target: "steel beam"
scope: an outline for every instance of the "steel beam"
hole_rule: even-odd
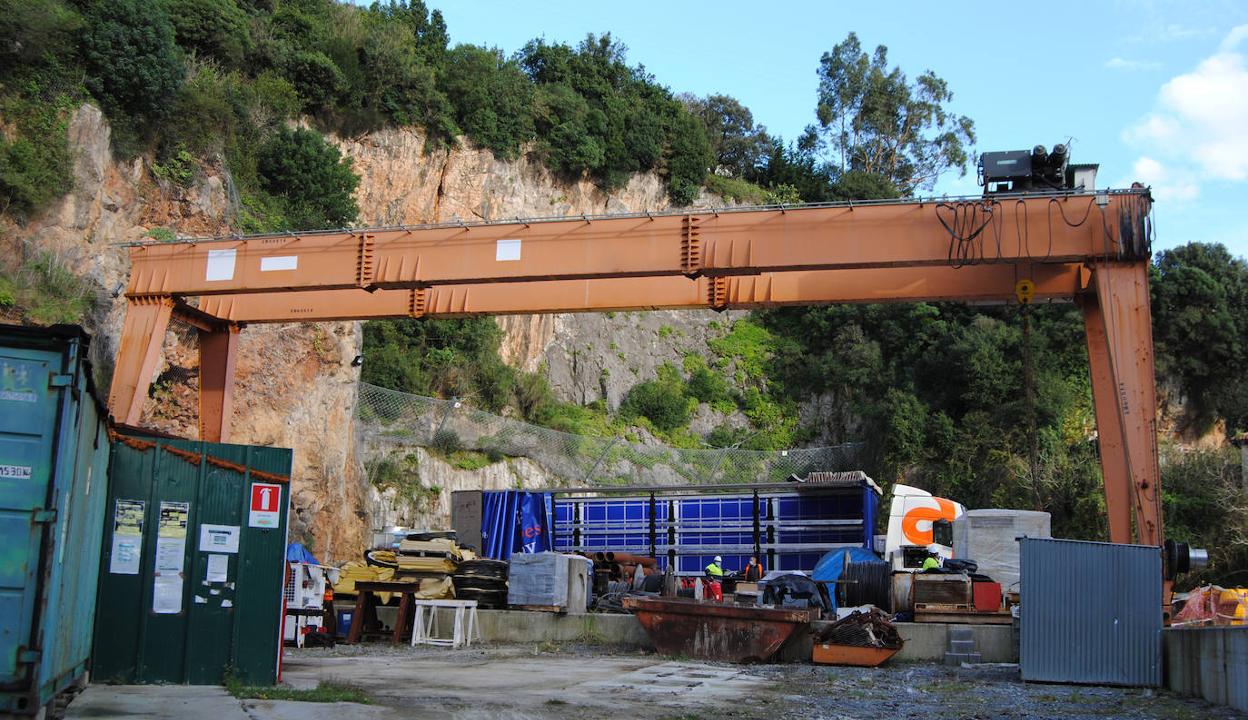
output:
[[[1128,471],[1124,434],[1118,405],[1118,392],[1111,360],[1104,315],[1096,293],[1081,297],[1082,314],[1084,319],[1100,459],[1105,497],[1110,541],[1117,543],[1130,543],[1132,535],[1131,477]]]
[[[724,276],[804,270],[944,266],[962,264],[1038,262],[1069,263],[1095,258],[1136,258],[1140,248],[1121,241],[1123,218],[1138,225],[1147,201],[1146,191],[1119,191],[1111,194],[979,199],[951,203],[913,201],[878,204],[733,211],[693,211],[684,214],[614,217],[296,234],[210,241],[146,244],[132,247],[129,294],[198,296],[294,290],[367,289],[406,289],[451,284],[663,276]]]
[[[109,397],[110,413],[116,422],[132,426],[139,426],[144,403],[157,365],[160,359],[164,338],[174,306],[172,297],[130,297],[128,301],[119,350]]]
[[[201,439],[213,442],[228,442],[230,423],[232,415],[232,397],[239,330],[238,324],[229,324],[214,330],[200,330],[199,337],[200,378],[199,405],[199,427]]]
[[[969,302],[996,303],[1013,301],[1015,284],[1023,276],[1035,281],[1037,302],[1072,299],[1080,289],[1082,267],[1076,264],[1035,264],[1027,276],[1011,265],[804,271],[715,278],[699,277],[621,278],[586,280],[538,281],[522,285],[491,283],[432,287],[415,290],[343,290],[212,296],[200,297],[198,311],[235,323],[259,323],[495,314],[589,312],[647,309],[733,309],[833,303],[955,300]]]
[[[1102,262],[1093,264],[1096,299],[1103,317],[1107,363],[1113,379],[1114,408],[1121,424],[1122,464],[1125,468],[1126,485],[1131,491],[1131,506],[1134,511],[1135,543],[1160,546],[1162,539],[1162,501],[1157,442],[1157,410],[1154,359],[1147,263]],[[1121,467],[1116,462],[1104,467],[1106,486],[1123,484]],[[1097,404],[1098,426],[1102,411],[1100,406],[1105,399],[1102,392],[1093,396]],[[1111,514],[1122,512],[1116,505],[1112,505]],[[1102,445],[1102,458],[1107,454]]]

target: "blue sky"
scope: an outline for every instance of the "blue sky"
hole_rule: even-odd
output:
[[[1224,242],[1237,254],[1248,256],[1248,28],[1248,1],[1181,2],[1137,0],[1029,3],[934,3],[748,2],[727,0],[711,3],[640,0],[610,3],[563,0],[524,3],[501,0],[429,0],[445,17],[453,41],[493,46],[512,53],[533,37],[576,43],[588,33],[609,31],[628,46],[630,63],[641,64],[675,92],[726,93],[745,103],[768,130],[792,140],[814,119],[818,58],[853,30],[866,48],[887,45],[891,61],[912,77],[929,68],[945,79],[955,94],[952,110],[975,119],[979,150],[1020,149],[1074,138],[1072,160],[1102,164],[1097,184],[1120,187],[1136,179],[1152,186],[1157,200],[1157,250],[1192,241]],[[976,194],[973,170],[964,179],[952,174],[939,183],[936,193]]]

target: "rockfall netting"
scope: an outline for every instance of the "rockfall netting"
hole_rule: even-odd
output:
[[[681,448],[630,441],[621,437],[601,437],[571,434],[474,409],[462,403],[410,394],[361,383],[357,424],[358,451],[364,464],[409,452],[411,448],[424,447],[447,456],[461,450],[484,453],[491,462],[511,457],[526,457],[542,467],[556,486],[633,486],[748,483],[782,481],[792,475],[803,477],[812,471],[847,471],[860,469],[863,443],[773,451],[762,451],[733,448]]]

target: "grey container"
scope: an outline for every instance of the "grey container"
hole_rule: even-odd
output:
[[[1159,547],[1027,538],[1021,540],[1021,668],[1024,681],[1154,687],[1162,684],[1162,580],[1161,551]]]

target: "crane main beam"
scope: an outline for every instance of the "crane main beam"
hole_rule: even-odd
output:
[[[169,323],[176,318],[200,329],[200,436],[213,441],[228,440],[239,329],[246,324],[387,318],[686,308],[726,309],[857,302],[965,301],[979,303],[1077,301],[1084,316],[1112,541],[1159,545],[1162,535],[1155,418],[1156,404],[1148,284],[1150,198],[1146,189],[938,201],[922,200],[793,208],[741,209],[338,231],[133,245],[127,311],[108,405],[116,421],[138,426]]]
[[[1097,257],[1116,258],[1136,250],[1118,234],[1120,217],[1137,215],[1143,202],[1139,193],[1124,192],[948,202],[917,202],[804,208],[690,212],[678,215],[627,216],[415,228],[353,230],[204,241],[141,244],[132,247],[128,295],[204,295],[347,289],[407,289],[440,285],[634,277],[751,275],[766,272],[1047,262],[1070,263]]]

